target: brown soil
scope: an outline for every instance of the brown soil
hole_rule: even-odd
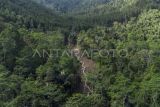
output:
[[[82,58],[81,53],[79,48],[73,48],[72,50],[74,54],[81,63],[81,73],[79,74],[83,75],[81,77],[83,76],[84,77],[84,81],[82,87],[83,87],[83,91],[87,93],[91,93],[92,91],[92,90],[88,84],[88,80],[86,74],[86,72],[90,72],[95,70],[95,62],[93,60],[89,59],[88,58],[84,56]]]

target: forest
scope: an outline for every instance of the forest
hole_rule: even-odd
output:
[[[0,107],[160,107],[160,0],[0,0]]]

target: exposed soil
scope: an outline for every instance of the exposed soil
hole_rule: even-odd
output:
[[[88,83],[88,81],[87,77],[86,72],[90,72],[94,70],[95,68],[95,62],[90,59],[89,59],[86,57],[81,55],[81,50],[78,48],[76,47],[72,49],[73,53],[77,58],[80,62],[81,64],[81,71],[80,69],[81,73],[80,72],[82,78],[83,77],[84,78],[82,87],[83,91],[83,92],[87,93],[91,93],[92,91],[92,89]]]

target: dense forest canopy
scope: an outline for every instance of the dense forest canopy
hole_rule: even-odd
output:
[[[98,5],[106,3],[110,1],[111,0],[32,0],[35,1],[45,6],[55,10],[55,11],[60,12],[65,12],[74,11],[78,11],[84,9],[90,8],[92,7],[96,7]]]
[[[160,0],[0,0],[0,107],[159,107],[160,105],[160,22]]]

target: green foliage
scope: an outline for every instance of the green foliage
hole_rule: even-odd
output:
[[[70,97],[66,103],[65,107],[103,107],[105,105],[105,101],[103,97],[97,94],[93,94],[88,96],[81,94],[77,94],[73,95],[71,98]]]
[[[75,11],[84,10],[85,7],[85,9],[90,8],[96,6],[96,5],[108,2],[110,0],[69,0],[71,1],[65,0],[53,0],[55,1],[51,0],[32,0],[35,1],[45,6],[55,10],[59,12],[66,12]]]
[[[160,12],[156,9],[151,9],[153,10],[144,11],[137,19],[133,18],[127,24],[122,24],[115,22],[113,27],[107,28],[103,28],[96,29],[98,28],[91,29],[85,32],[83,31],[78,35],[79,45],[84,49],[93,49],[97,48],[100,50],[93,52],[94,56],[93,60],[97,63],[97,69],[91,73],[87,73],[90,85],[95,88],[95,92],[103,92],[107,94],[106,98],[110,98],[111,107],[123,107],[123,105],[127,103],[128,104],[134,105],[138,107],[144,107],[142,106],[151,107],[158,107],[159,105],[158,99],[159,97],[158,91],[159,93],[159,71],[160,69],[158,65],[160,61],[158,51],[160,48],[158,43],[159,41],[159,20]],[[98,53],[103,50],[105,50],[104,54],[105,57]],[[102,38],[96,43],[97,37]],[[112,52],[113,49],[114,54],[108,54],[108,52]],[[105,51],[107,54],[106,56]]]
[[[36,2],[32,0],[0,0],[0,107],[83,107],[160,107],[160,72],[160,51],[159,53],[160,45],[160,26],[160,19],[159,0],[73,0],[36,0]],[[96,64],[95,68],[91,71],[86,70],[82,73],[82,61],[73,56],[71,50],[77,47],[88,52],[93,55],[89,57],[84,57],[84,59],[89,58]],[[93,90],[90,93],[83,89],[87,83],[87,85]],[[35,2],[42,3],[53,10],[48,9]],[[87,67],[88,59],[85,63]],[[56,13],[57,11],[62,13]],[[83,83],[85,80],[86,84]]]
[[[63,23],[64,18],[58,15],[46,8],[41,6],[41,5],[35,3],[30,0],[25,1],[23,0],[0,0],[0,16],[5,19],[2,20],[5,22],[9,22],[13,24],[17,27],[24,27],[28,29],[37,30],[37,29],[41,31],[50,31],[54,29],[58,29],[58,27],[62,27],[67,26],[69,25],[64,21]]]

